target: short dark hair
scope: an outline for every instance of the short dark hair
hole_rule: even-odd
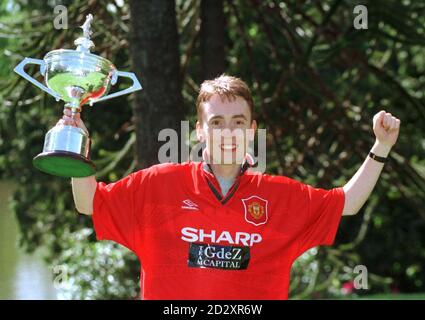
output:
[[[251,91],[248,86],[244,81],[239,78],[223,74],[218,77],[214,79],[204,81],[201,86],[197,99],[196,104],[197,111],[198,121],[202,122],[202,104],[210,99],[214,94],[218,94],[222,100],[225,99],[232,101],[238,97],[243,98],[247,103],[249,107],[251,115],[251,120],[253,117],[253,113],[254,105],[252,96]]]

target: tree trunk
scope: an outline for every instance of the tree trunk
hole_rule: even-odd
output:
[[[181,91],[182,87],[180,72],[179,43],[176,19],[175,2],[170,0],[129,0],[131,19],[130,23],[131,29],[129,37],[130,41],[130,52],[134,70],[144,89],[136,93],[133,109],[136,137],[136,152],[137,168],[143,168],[158,163],[158,149],[164,142],[158,142],[158,134],[162,129],[169,128],[175,129],[180,136],[180,121],[184,118],[183,100]]]
[[[226,68],[225,57],[225,19],[223,9],[223,0],[201,0],[201,39],[202,79],[211,79],[219,75],[224,72]]]

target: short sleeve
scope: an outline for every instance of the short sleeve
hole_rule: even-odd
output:
[[[136,233],[138,226],[136,211],[139,207],[138,203],[143,196],[143,191],[145,182],[143,170],[131,174],[124,178],[116,182],[107,184],[103,182],[98,182],[93,202],[93,213],[92,217],[95,232],[98,240],[112,240],[135,252],[136,242]]]
[[[308,203],[308,210],[305,223],[299,241],[299,255],[311,248],[321,245],[333,245],[344,207],[345,199],[345,194],[342,187],[327,190],[319,188],[315,188],[309,185],[302,185],[303,191],[306,195]]]

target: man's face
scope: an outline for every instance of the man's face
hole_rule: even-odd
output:
[[[210,163],[217,164],[241,164],[244,160],[247,149],[248,143],[254,139],[255,131],[257,127],[256,122],[252,120],[252,116],[247,102],[243,98],[238,97],[232,101],[225,99],[222,100],[219,95],[215,94],[208,101],[203,103],[202,121],[196,123],[198,141],[206,141],[206,148],[210,158]]]

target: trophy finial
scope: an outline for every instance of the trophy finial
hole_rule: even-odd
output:
[[[94,47],[94,44],[90,39],[92,32],[90,29],[93,18],[93,14],[88,14],[84,23],[80,28],[84,29],[83,30],[83,36],[78,38],[74,42],[75,45],[77,45],[77,49],[75,50],[80,51],[89,52],[91,47]]]
[[[90,37],[92,33],[90,30],[92,19],[93,21],[93,16],[92,14],[88,14],[84,23],[81,27],[83,30],[83,34],[85,38],[90,39]]]

